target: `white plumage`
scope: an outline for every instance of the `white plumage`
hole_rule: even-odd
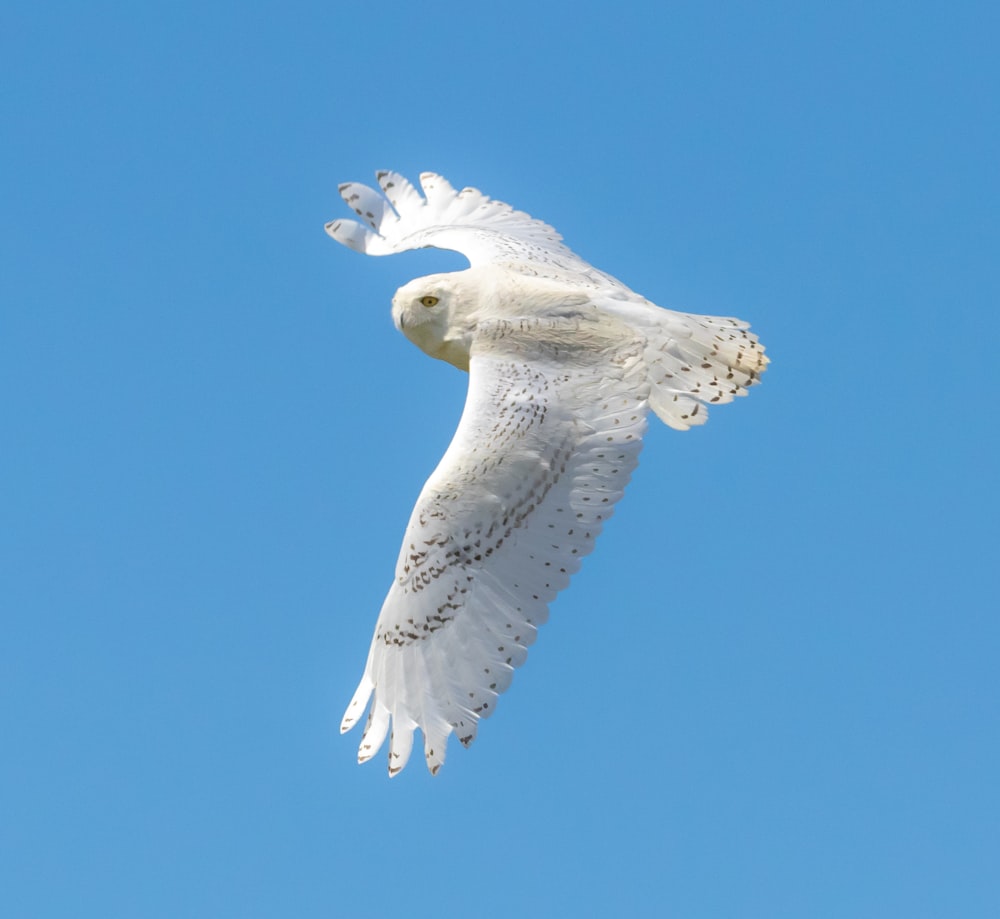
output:
[[[660,308],[573,254],[551,227],[467,187],[458,193],[438,175],[421,174],[422,195],[396,172],[378,172],[381,193],[353,182],[340,186],[342,196],[366,225],[346,219],[325,226],[332,238],[362,253],[381,255],[428,246],[456,250],[470,259],[470,269],[416,279],[400,289],[392,300],[396,327],[427,353],[470,372],[468,396],[455,438],[420,494],[406,532],[393,583],[381,610],[362,680],[344,715],[341,731],[354,727],[372,698],[358,762],[370,760],[390,733],[389,772],[393,776],[407,764],[417,726],[422,730],[428,769],[438,772],[452,731],[467,746],[475,737],[479,720],[490,715],[548,614],[548,604],[569,580],[593,545],[636,466],[649,408],[673,429],[685,430],[706,420],[708,406],[742,396],[768,365],[763,348],[740,320],[685,314]]]

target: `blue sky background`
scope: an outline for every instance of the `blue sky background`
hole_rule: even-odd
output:
[[[9,3],[0,17],[0,614],[0,897],[5,915],[24,917],[522,916],[989,917],[1000,915],[1000,740],[998,730],[997,372],[1000,226],[998,6],[980,3],[371,4],[324,3]],[[431,779],[419,759],[390,783],[383,760],[356,766],[357,733],[339,737],[338,722],[358,679],[412,501],[450,439],[464,400],[465,377],[421,354],[392,329],[390,295],[413,276],[464,264],[448,252],[365,259],[326,238],[322,223],[346,213],[335,188],[381,169],[437,171],[553,223],[578,253],[664,306],[750,319],[774,359],[763,386],[686,436],[654,426],[626,499],[471,751],[453,745],[441,776]]]

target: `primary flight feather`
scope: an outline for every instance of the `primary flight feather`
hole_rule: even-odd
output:
[[[457,191],[439,175],[421,174],[422,193],[397,173],[377,172],[381,192],[353,182],[340,186],[341,195],[362,222],[336,219],[325,226],[329,236],[357,251],[376,256],[429,246],[458,251],[470,261],[470,269],[418,278],[399,289],[392,300],[392,317],[402,333],[428,354],[469,372],[468,398],[454,439],[419,495],[406,531],[394,579],[381,611],[361,682],[343,717],[342,733],[357,724],[371,698],[358,758],[363,763],[376,754],[389,734],[389,773],[394,776],[408,763],[415,727],[422,730],[427,767],[436,774],[444,760],[450,733],[467,746],[524,659],[551,602],[588,554],[636,466],[649,409],[678,431],[705,422],[708,407],[746,394],[769,363],[762,347],[743,321],[675,312],[659,307],[576,256],[550,226],[470,188]]]

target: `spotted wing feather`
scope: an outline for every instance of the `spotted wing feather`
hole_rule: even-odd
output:
[[[733,318],[683,313],[658,307],[639,297],[603,296],[596,302],[600,309],[620,319],[646,339],[644,358],[648,369],[650,386],[650,408],[669,426],[678,430],[686,430],[707,421],[709,408],[747,394],[749,388],[758,383],[769,362],[764,348],[746,322]]]
[[[473,266],[492,263],[503,264],[518,272],[551,277],[571,277],[584,286],[626,289],[617,280],[598,271],[564,245],[561,237],[551,226],[469,187],[456,191],[442,176],[425,172],[419,177],[423,194],[398,173],[380,170],[377,174],[380,192],[355,182],[343,183],[338,191],[360,220],[338,219],[326,223],[327,234],[354,250],[371,255],[385,255],[428,246],[455,250],[465,255]]]
[[[382,608],[361,683],[344,716],[342,732],[355,725],[373,694],[358,760],[370,759],[389,735],[389,772],[394,775],[408,762],[414,728],[422,729],[427,767],[435,773],[444,760],[448,736],[454,732],[466,746],[475,738],[479,720],[490,715],[548,614],[548,604],[567,584],[610,516],[636,464],[645,427],[649,389],[643,365],[644,342],[619,323],[599,315],[595,318],[499,320],[483,325],[473,346],[467,402],[456,434],[440,464],[423,488],[406,531],[394,581]]]

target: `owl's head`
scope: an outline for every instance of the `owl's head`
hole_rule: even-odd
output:
[[[430,356],[446,361],[464,370],[468,370],[471,336],[474,329],[478,300],[470,289],[470,270],[430,275],[416,279],[399,288],[392,300],[392,314],[395,325],[406,337]]]

